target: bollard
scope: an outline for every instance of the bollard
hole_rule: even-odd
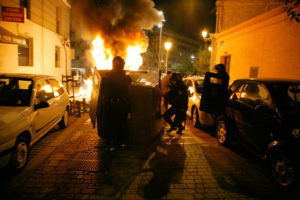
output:
[[[81,110],[80,101],[77,101],[76,103],[77,105],[78,117],[82,116],[81,115]]]

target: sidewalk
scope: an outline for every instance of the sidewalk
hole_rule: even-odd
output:
[[[81,118],[75,119],[71,126],[64,130],[51,133],[39,143],[33,147],[30,161],[24,171],[11,179],[8,183],[1,187],[1,199],[114,199],[226,199],[275,199],[281,196],[292,200],[295,194],[278,191],[276,187],[264,174],[261,168],[236,154],[230,150],[217,144],[214,138],[201,131],[188,128],[183,131],[183,136],[179,137],[176,133],[166,134],[152,145],[146,146],[130,146],[124,151],[107,152],[102,150],[101,142],[86,113]],[[200,139],[191,132],[196,132]]]

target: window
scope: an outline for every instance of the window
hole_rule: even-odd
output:
[[[55,67],[60,67],[60,47],[56,46],[55,49]]]
[[[61,8],[60,7],[56,7],[56,32],[60,34],[61,32]]]
[[[232,91],[232,94],[230,94],[230,99],[237,98],[235,99],[240,99],[241,97],[241,93],[243,88],[242,86],[242,82],[241,82],[237,81],[239,82],[234,82],[231,87],[230,90],[231,93]]]
[[[187,84],[187,88],[189,96],[192,96],[194,92],[193,84],[192,81],[189,80]]]
[[[0,78],[0,106],[29,106],[30,104],[32,89],[32,80],[28,79],[11,78],[5,77],[4,78]]]
[[[250,105],[255,107],[256,106],[261,104],[265,104],[268,105],[271,103],[271,99],[267,90],[264,86],[263,84],[251,83],[247,83],[249,84],[246,84],[242,93],[241,96],[242,101],[243,101]]]
[[[36,100],[39,100],[37,101],[35,102],[38,103],[40,101],[47,101],[54,97],[53,91],[50,85],[46,79],[42,79],[44,80],[38,80],[36,86]]]
[[[63,94],[64,93],[64,89],[63,86],[58,80],[54,79],[49,79],[49,81],[52,87],[54,94],[55,97],[57,97]]]
[[[202,80],[195,80],[195,85],[197,93],[202,94],[203,93],[203,89],[204,81]]]
[[[25,8],[26,8],[26,14],[28,19],[32,18],[30,16],[30,0],[20,0],[20,7]]]
[[[33,62],[32,53],[32,39],[24,39],[22,44],[18,44],[18,56],[19,66],[31,66],[33,65],[32,60]]]

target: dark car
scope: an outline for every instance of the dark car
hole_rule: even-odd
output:
[[[229,90],[229,98],[223,114],[219,115],[217,119],[216,135],[219,143],[225,145],[230,143],[233,138],[249,150],[265,160],[270,168],[274,180],[281,186],[290,186],[296,181],[296,172],[299,168],[300,152],[300,81],[288,80],[262,79],[242,79],[234,81]]]

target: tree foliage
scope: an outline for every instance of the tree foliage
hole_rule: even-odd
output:
[[[284,2],[285,4],[289,4],[287,10],[287,14],[291,21],[292,20],[296,20],[299,24],[300,20],[300,15],[299,11],[296,10],[296,7],[300,5],[300,0],[279,0],[280,2]]]
[[[192,74],[194,73],[194,69],[193,64],[190,58],[186,58],[183,63],[178,66],[177,69],[181,74],[187,75]]]
[[[208,49],[208,47],[206,43],[205,45],[200,47],[198,52],[197,55],[196,59],[194,63],[194,67],[197,73],[204,73],[208,71],[209,71],[210,63],[211,52]]]

